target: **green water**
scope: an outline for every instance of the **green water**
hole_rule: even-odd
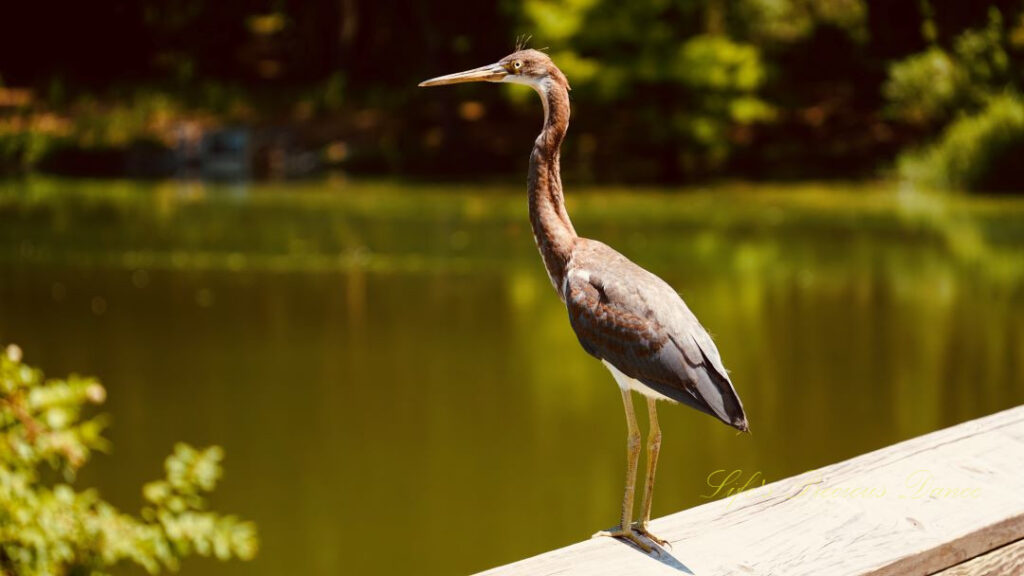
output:
[[[259,523],[263,546],[253,564],[188,561],[184,574],[466,573],[575,542],[615,523],[622,489],[625,427],[619,395],[605,368],[581,351],[532,244],[522,187],[463,185],[450,187],[344,182],[240,187],[43,180],[0,183],[0,342],[19,342],[29,362],[56,376],[73,371],[97,375],[108,386],[114,453],[95,457],[80,479],[126,510],[138,509],[141,483],[161,475],[161,461],[177,439],[226,447],[226,477],[213,503]],[[661,407],[664,440],[655,501],[656,516],[699,504],[711,493],[706,479],[717,470],[740,470],[774,480],[1024,402],[1024,201],[1003,199],[962,199],[901,192],[886,184],[830,187],[803,185],[765,187],[726,185],[689,192],[570,189],[569,208],[580,233],[605,241],[675,285],[714,336],[750,417],[753,436],[742,436],[708,417],[682,407]]]

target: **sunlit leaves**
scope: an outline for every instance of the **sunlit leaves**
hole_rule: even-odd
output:
[[[148,484],[143,491],[147,504],[139,518],[120,513],[92,490],[78,492],[69,483],[77,470],[87,462],[91,451],[108,447],[102,433],[106,420],[101,416],[83,420],[82,409],[105,400],[105,391],[97,380],[77,376],[46,381],[41,372],[22,363],[21,349],[10,345],[0,357],[0,574],[36,575],[99,574],[124,560],[138,564],[151,573],[178,568],[181,557],[196,554],[223,559],[252,559],[259,545],[253,524],[207,510],[206,494],[214,489],[221,475],[222,449],[215,447],[199,450],[180,443],[165,463],[166,479]],[[42,464],[63,472],[66,481],[50,484],[38,470]]]
[[[551,53],[552,59],[556,61],[565,74],[574,81],[582,83],[589,82],[597,76],[601,70],[599,64],[596,60],[582,57],[570,50],[558,50]]]
[[[888,81],[882,87],[883,94],[889,102],[888,112],[895,117],[911,123],[923,125],[946,117],[952,110],[961,94],[966,82],[966,75],[947,52],[936,46],[890,65]]]
[[[746,125],[773,119],[773,108],[755,95],[765,80],[765,69],[758,49],[751,45],[736,42],[726,37],[714,35],[699,35],[688,40],[679,48],[679,55],[674,64],[674,71],[680,81],[692,91],[695,104],[687,113],[677,116],[675,125],[686,134],[703,152],[709,165],[719,165],[727,159],[730,149],[729,128],[734,125]]]
[[[680,47],[678,57],[674,64],[675,75],[684,83],[694,89],[722,92],[743,92],[755,90],[763,83],[765,74],[758,49],[754,46],[735,42],[726,37],[713,35],[701,35],[689,39]]]
[[[952,40],[952,51],[936,45],[890,65],[888,78],[882,89],[883,94],[889,102],[888,113],[895,118],[912,124],[927,125],[952,120],[958,111],[975,111],[987,104],[990,95],[1012,86],[1009,70],[1010,66],[1003,29],[1003,20],[999,11],[993,7],[989,12],[988,23],[982,28],[967,30]]]
[[[899,167],[902,176],[909,180],[937,187],[973,189],[1001,189],[1019,184],[1019,159],[1024,150],[1024,100],[1016,93],[1010,92],[993,97],[979,113],[962,116],[948,126],[936,143],[919,152],[903,155]]]
[[[729,115],[736,122],[740,124],[751,124],[757,122],[762,122],[769,121],[775,118],[776,112],[775,108],[763,100],[752,96],[739,96],[729,101]]]
[[[527,0],[522,7],[527,15],[538,27],[544,31],[545,38],[553,42],[563,42],[569,39],[579,31],[588,10],[596,4],[598,0]]]
[[[800,41],[810,35],[818,25],[827,24],[843,30],[853,39],[860,42],[867,40],[867,8],[863,0],[744,0],[737,5],[737,10],[754,38],[768,42],[789,43]]]
[[[1009,58],[1006,50],[1003,29],[1003,21],[1001,13],[994,7],[989,10],[987,27],[967,30],[954,40],[954,52],[970,81],[970,87],[984,92],[1005,84],[1009,79]]]
[[[911,124],[934,129],[945,125],[937,142],[921,150],[904,152],[898,162],[899,173],[906,179],[929,186],[975,189],[1000,189],[1019,188],[1022,182],[1016,159],[1024,150],[1024,100],[1020,95],[1020,79],[1012,77],[1009,50],[1009,40],[1004,30],[1002,14],[994,7],[989,9],[987,25],[966,30],[951,40],[952,51],[935,45],[890,66],[888,79],[883,87],[883,94],[889,102],[888,111],[893,118]]]
[[[758,46],[737,39],[728,29],[703,30],[696,24],[709,19],[709,14],[727,15],[726,5],[700,1],[669,1],[631,3],[591,0],[529,0],[524,8],[528,27],[539,42],[552,45],[551,56],[581,93],[581,101],[592,97],[609,108],[608,122],[641,129],[651,141],[677,149],[687,165],[707,169],[723,165],[738,142],[734,136],[736,127],[773,119],[773,107],[757,96],[766,82],[767,69]],[[530,95],[517,93],[515,98],[524,98]],[[644,96],[641,102],[635,100],[640,93]]]

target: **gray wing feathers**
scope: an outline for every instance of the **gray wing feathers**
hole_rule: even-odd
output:
[[[726,423],[743,430],[747,428],[744,411],[711,338],[675,291],[666,283],[603,244],[591,241],[584,249],[575,252],[568,270],[564,297],[574,331],[587,352],[611,363],[624,373],[666,396],[717,417]]]
[[[746,419],[741,402],[721,362],[717,349],[712,342],[709,335],[701,327],[702,339],[706,342],[703,346],[698,343],[698,337],[693,336],[691,349],[695,348],[701,355],[701,361],[696,363],[690,363],[691,369],[688,373],[700,396],[708,405],[717,417],[727,423],[743,430],[747,427]],[[674,337],[672,337],[673,344],[679,346]]]

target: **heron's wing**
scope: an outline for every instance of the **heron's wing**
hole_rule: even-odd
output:
[[[661,394],[710,414],[737,428],[746,429],[746,420],[741,403],[729,379],[718,352],[711,338],[675,291],[666,283],[606,246],[601,244],[574,256],[566,275],[565,298],[571,324],[581,344],[588,353],[611,363],[622,372]]]

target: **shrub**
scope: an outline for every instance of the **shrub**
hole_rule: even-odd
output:
[[[946,128],[937,142],[916,153],[904,155],[899,162],[899,173],[905,178],[921,184],[945,188],[1003,190],[1024,188],[1024,169],[1019,160],[1024,152],[1024,101],[1016,92],[1008,92],[991,98],[981,112],[960,117]]]
[[[894,63],[890,66],[887,80],[882,88],[883,94],[889,103],[886,110],[891,117],[913,124],[925,125],[946,119],[962,99],[967,83],[967,76],[957,63],[943,50],[935,46],[925,51]]]
[[[166,478],[144,486],[145,505],[139,517],[124,514],[100,498],[95,490],[76,491],[72,485],[76,471],[87,462],[92,451],[108,447],[102,434],[106,421],[104,416],[82,419],[85,406],[104,402],[105,390],[97,380],[73,375],[65,379],[44,380],[42,372],[21,363],[21,350],[12,345],[0,356],[0,574],[25,576],[100,575],[124,560],[143,566],[150,573],[177,569],[181,558],[193,554],[222,558],[252,559],[258,547],[255,525],[207,510],[205,495],[214,489],[221,474],[222,449],[214,446],[200,451],[180,443],[165,463]],[[47,483],[46,467],[60,472],[61,480]]]
[[[725,37],[710,35],[699,35],[689,39],[679,47],[673,70],[675,76],[692,94],[692,101],[687,112],[676,116],[674,124],[705,156],[705,161],[711,168],[723,165],[734,146],[728,134],[734,126],[743,126],[771,120],[775,113],[770,105],[755,96],[765,82],[766,71],[759,49],[753,45],[737,42]]]

